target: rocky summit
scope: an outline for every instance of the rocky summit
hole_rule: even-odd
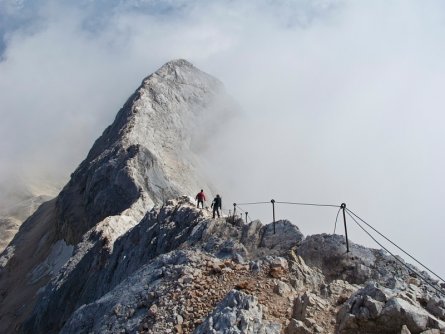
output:
[[[294,334],[305,333],[386,333],[391,334],[422,333],[445,333],[445,299],[442,284],[423,273],[424,280],[416,276],[415,267],[391,256],[384,251],[351,244],[348,254],[344,236],[327,234],[304,236],[296,225],[286,220],[264,225],[259,221],[244,222],[239,216],[225,216],[214,219],[208,208],[198,209],[193,197],[202,187],[210,194],[212,186],[198,178],[200,141],[207,131],[194,131],[201,127],[210,128],[215,114],[229,116],[236,108],[220,82],[182,59],[168,63],[146,79],[120,110],[113,124],[105,130],[57,198],[41,205],[33,215],[27,219],[0,258],[0,333],[7,333],[232,333]]]

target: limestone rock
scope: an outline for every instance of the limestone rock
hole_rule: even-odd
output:
[[[58,273],[42,270],[40,265],[50,257],[53,244],[62,240],[75,247],[72,259],[61,274],[62,278],[56,286],[67,286],[64,282],[77,280],[77,285],[69,284],[79,301],[89,302],[99,294],[106,293],[106,288],[94,288],[94,279],[105,265],[117,239],[139,223],[154,206],[162,206],[168,199],[184,195],[194,196],[199,189],[204,189],[211,196],[210,185],[201,177],[199,160],[196,154],[202,147],[205,138],[220,128],[220,119],[226,119],[236,111],[237,107],[226,93],[220,81],[201,71],[185,60],[176,60],[168,63],[146,78],[118,113],[114,121],[94,144],[86,158],[73,173],[69,182],[55,200],[43,204],[24,224],[0,262],[4,267],[4,274],[0,275],[0,290],[2,294],[0,332],[11,332],[16,326],[21,325],[34,309],[34,302],[41,299],[36,297]],[[58,313],[65,313],[58,321],[62,324],[79,304],[60,301],[64,306],[63,310],[54,305]],[[54,295],[66,294],[73,299],[70,292],[51,287],[47,289]],[[39,266],[41,275],[34,275],[29,282],[29,273]],[[92,279],[78,279],[92,272]],[[111,280],[106,287],[112,287],[118,282]],[[45,327],[45,321],[41,321],[39,326]],[[36,307],[36,313],[40,312],[42,308]]]
[[[214,128],[212,120],[225,117],[234,111],[234,105],[225,93],[221,82],[198,69],[185,60],[175,60],[166,64],[157,71],[143,80],[142,84],[124,105],[117,115],[115,120],[95,143],[86,158],[72,175],[70,181],[58,196],[57,207],[59,218],[57,225],[58,236],[70,242],[76,243],[80,241],[83,234],[106,217],[120,214],[132,207],[132,216],[138,220],[143,217],[143,212],[157,204],[161,204],[167,199],[185,194],[193,195],[203,187],[210,195],[209,187],[199,176],[196,153],[196,143],[202,142],[207,132],[194,130],[204,126]]]
[[[428,300],[426,307],[427,310],[440,319],[444,321],[445,321],[445,300],[442,298],[434,297],[430,297]]]
[[[283,297],[286,297],[290,295],[292,291],[292,288],[287,284],[279,280],[276,280],[275,284],[273,289],[275,293]]]
[[[275,233],[274,230],[274,224],[269,224],[266,229],[264,229],[263,235],[261,240],[260,247],[265,247],[271,249],[279,248],[280,249],[289,249],[299,244],[303,240],[304,236],[299,230],[297,226],[286,220],[280,220],[275,223]]]
[[[291,319],[291,320],[285,332],[287,334],[311,334],[313,333],[302,321],[294,319]]]
[[[362,333],[445,333],[444,314],[445,299],[412,272],[412,266],[379,250],[371,249],[351,243],[351,252],[347,253],[343,236],[325,234],[305,237],[296,226],[285,220],[263,226],[258,220],[245,225],[243,220],[223,217],[214,220],[209,209],[197,209],[193,195],[203,187],[210,197],[209,188],[200,177],[197,153],[207,132],[213,133],[212,119],[221,119],[215,115],[229,115],[232,107],[219,81],[198,70],[186,61],[178,60],[167,64],[146,79],[123,107],[112,124],[97,141],[58,197],[41,205],[25,223],[0,259],[0,332],[52,333],[138,333],[143,334],[166,333]],[[440,288],[439,283],[424,275],[429,283]]]
[[[395,295],[389,290],[379,287],[375,284],[369,284],[364,288],[359,290],[342,306],[337,315],[338,333],[355,333],[358,331],[366,333],[378,332],[383,333],[393,333],[399,331],[405,324],[411,333],[419,333],[428,329],[445,329],[445,324],[426,311],[421,305],[412,301],[408,303],[407,298],[403,298],[403,294]]]
[[[281,330],[281,325],[276,323],[269,322],[263,319],[261,307],[255,297],[250,296],[242,292],[233,289],[217,306],[214,310],[199,327],[195,330],[194,334],[236,334],[234,333],[252,334],[256,333],[260,334],[279,334]]]
[[[327,308],[328,304],[324,299],[319,297],[314,294],[309,292],[305,292],[305,293],[295,298],[294,303],[292,317],[294,319],[303,321],[304,320],[316,313],[319,309],[323,309]]]
[[[408,282],[419,283],[418,280],[412,280],[412,272],[406,267],[416,269],[413,265],[405,263],[399,256],[396,260],[382,250],[372,249],[357,245],[350,241],[349,242],[350,253],[346,253],[346,242],[344,237],[339,235],[320,234],[309,236],[304,239],[298,249],[298,255],[302,257],[309,266],[313,266],[319,268],[328,280],[339,279],[347,281],[352,284],[363,284],[370,280],[375,281],[391,289],[404,290]],[[430,277],[430,283],[436,284]],[[427,287],[431,292],[435,291]],[[405,264],[405,265],[400,264],[399,261]]]
[[[407,327],[406,325],[403,325],[401,330],[400,333],[401,334],[411,334],[411,333]]]

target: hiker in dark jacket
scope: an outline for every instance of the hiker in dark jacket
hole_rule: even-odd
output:
[[[220,196],[221,195],[216,195],[216,196],[213,201],[211,205],[211,206],[213,209],[213,218],[215,218],[215,214],[216,212],[219,218],[220,216],[219,208],[220,209],[222,209],[222,200]]]
[[[200,202],[203,209],[204,207],[204,201],[206,201],[206,198],[204,193],[202,189],[201,190],[198,194],[197,194],[195,198],[197,201],[197,205],[198,209],[199,207]]]

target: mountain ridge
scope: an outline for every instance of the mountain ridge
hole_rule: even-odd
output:
[[[193,196],[200,188],[211,194],[211,186],[199,176],[199,148],[216,120],[234,113],[236,105],[226,93],[220,81],[197,69],[186,60],[174,60],[146,78],[119,111],[114,121],[96,141],[85,159],[73,173],[70,180],[57,197],[43,204],[26,220],[13,240],[0,257],[0,332],[45,333],[222,333],[294,334],[323,333],[352,334],[356,333],[419,334],[445,333],[445,297],[439,293],[441,284],[425,274],[428,285],[416,276],[414,266],[400,263],[384,252],[351,243],[347,254],[344,236],[325,234],[304,236],[296,225],[286,220],[264,225],[259,220],[246,223],[238,216],[214,218],[208,208],[197,209]]]
[[[0,307],[0,331],[16,326],[24,321],[33,308],[37,291],[45,286],[56,274],[57,263],[67,261],[72,254],[69,250],[81,242],[88,231],[95,236],[92,244],[100,242],[100,233],[106,233],[111,243],[139,222],[148,210],[157,205],[161,205],[169,198],[184,194],[192,194],[204,188],[211,195],[211,185],[199,175],[200,164],[192,143],[202,133],[191,130],[203,128],[215,119],[235,112],[236,105],[226,93],[221,83],[184,60],[176,60],[166,64],[153,74],[148,76],[120,109],[114,121],[96,141],[86,158],[72,174],[71,178],[55,200],[42,205],[35,214],[28,218],[0,257],[0,294],[5,301]],[[60,257],[55,263],[53,258],[57,252]],[[175,83],[175,78],[180,78],[180,83]],[[18,315],[12,314],[20,309]]]

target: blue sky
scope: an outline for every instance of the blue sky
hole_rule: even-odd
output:
[[[215,138],[209,138],[209,146],[218,145],[218,153],[202,152],[226,202],[276,199],[280,200],[336,203],[347,202],[350,207],[442,274],[445,270],[437,254],[442,251],[445,217],[442,200],[445,196],[445,137],[444,132],[445,42],[445,4],[441,1],[209,1],[64,1],[0,1],[0,32],[2,36],[0,71],[0,183],[14,178],[13,174],[34,178],[65,180],[85,156],[94,140],[113,119],[118,110],[144,77],[170,59],[184,58],[223,81],[227,89],[240,105],[244,112],[237,121]],[[279,208],[278,217],[288,218],[301,227],[304,234],[331,232],[336,213]],[[352,229],[349,237],[359,242],[368,242],[359,230]],[[252,216],[268,220],[269,211],[249,211]],[[227,164],[229,156],[232,161],[248,161],[242,164]]]

